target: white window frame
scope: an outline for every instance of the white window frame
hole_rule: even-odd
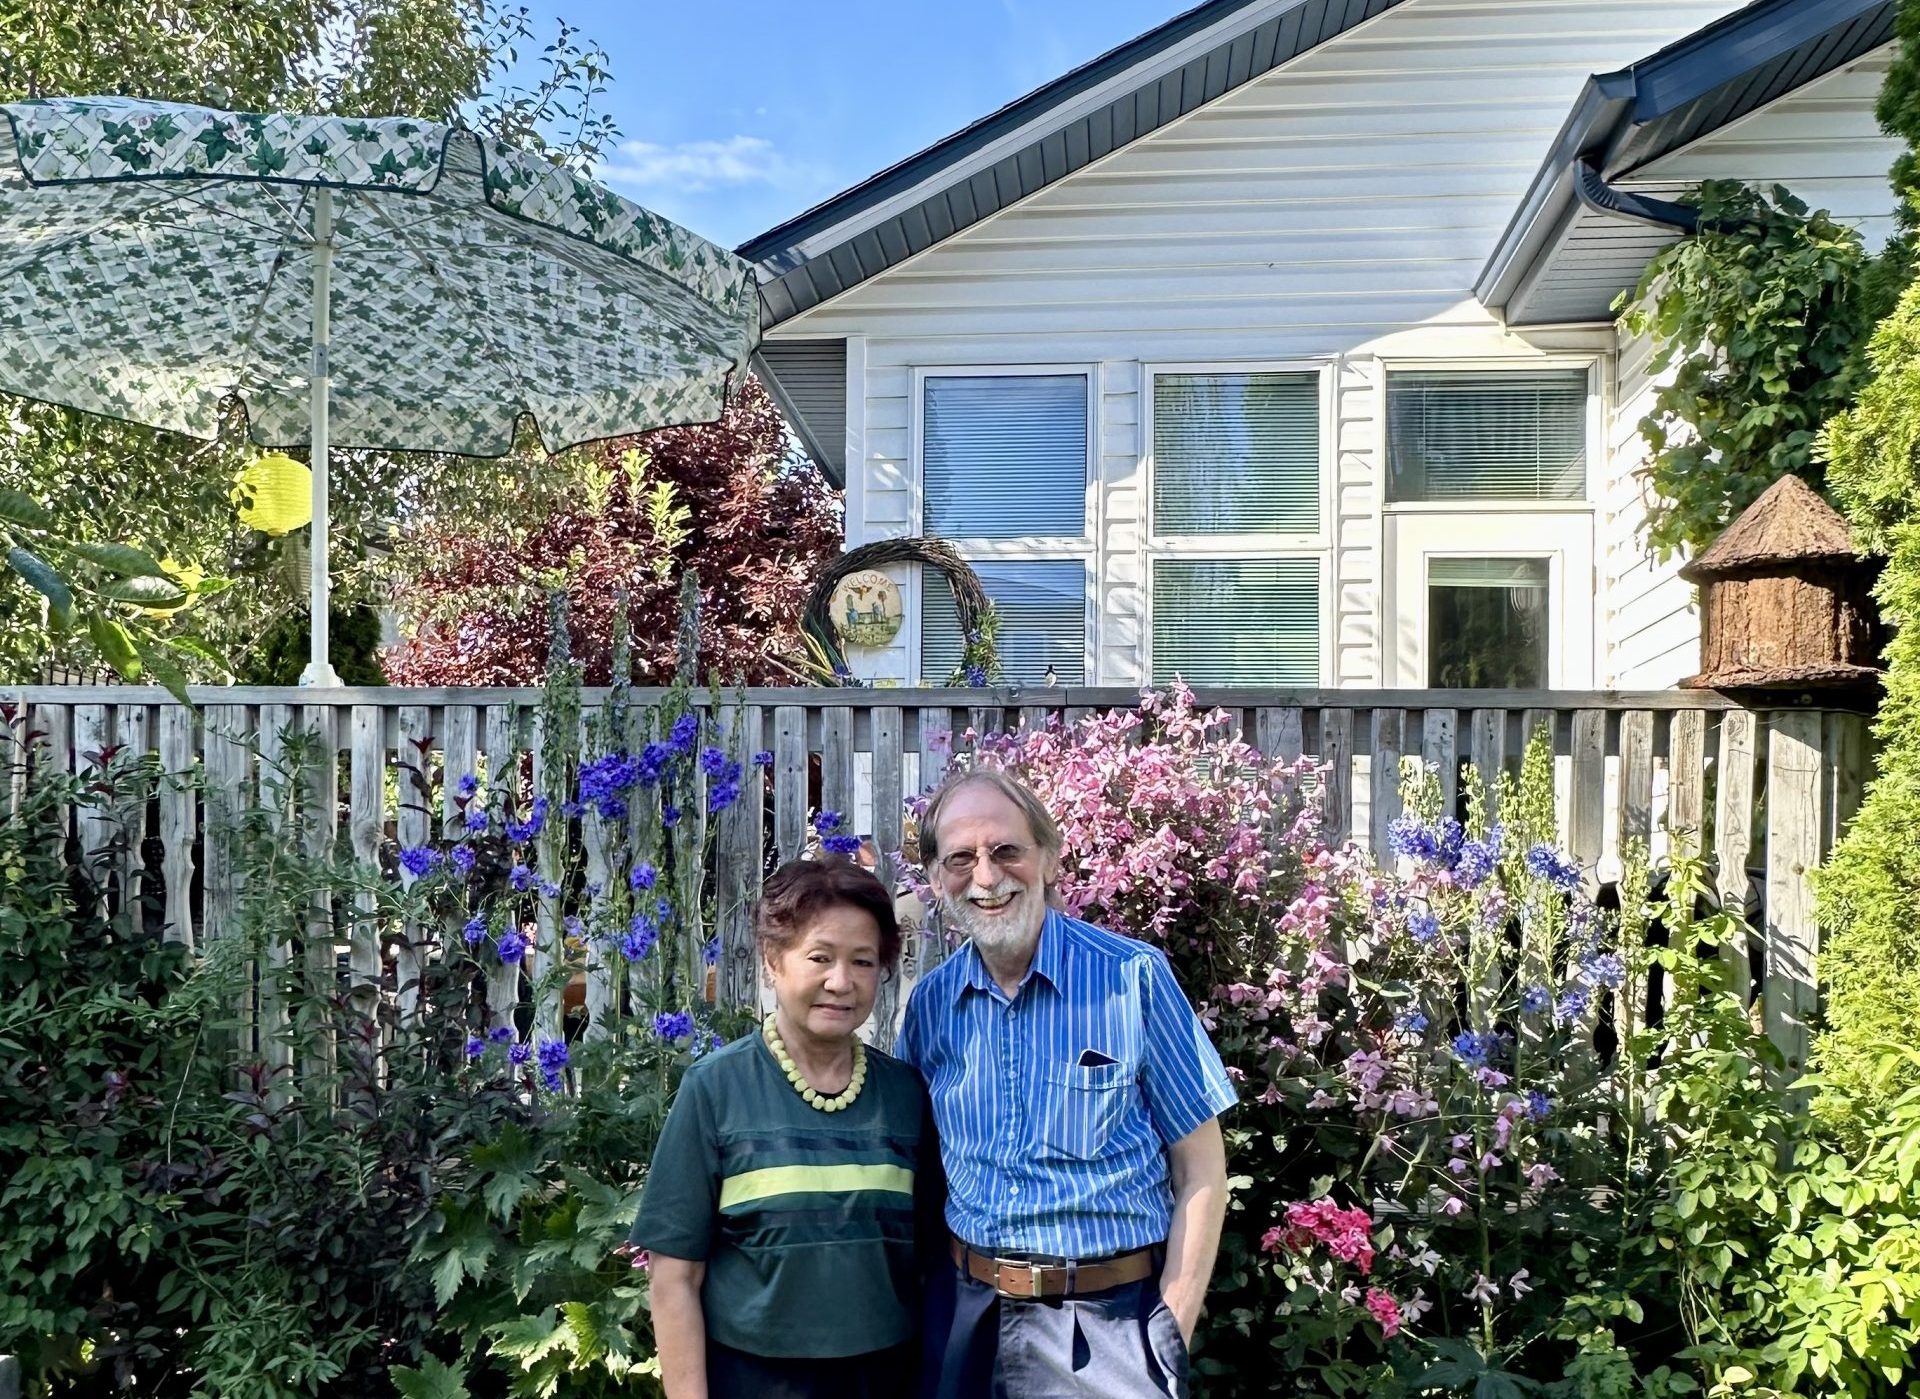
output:
[[[1598,674],[1603,630],[1597,573],[1601,554],[1599,501],[1608,465],[1607,429],[1611,383],[1609,356],[1599,352],[1517,357],[1387,358],[1380,360],[1379,402],[1380,464],[1378,475],[1380,587],[1379,664],[1386,684],[1402,688],[1427,688],[1427,677],[1400,674],[1398,639],[1401,622],[1410,614],[1421,638],[1421,656],[1425,658],[1429,600],[1425,560],[1435,558],[1529,557],[1549,559],[1549,687]],[[1573,500],[1454,500],[1435,502],[1396,502],[1388,499],[1392,468],[1388,402],[1392,375],[1403,372],[1447,372],[1489,373],[1579,369],[1587,372],[1585,495]],[[1494,538],[1422,549],[1418,579],[1403,577],[1399,557],[1402,547],[1394,517],[1407,517],[1411,525],[1449,515],[1487,519]],[[1587,620],[1584,650],[1569,646],[1574,630],[1567,622],[1577,602]],[[1584,557],[1590,564],[1586,578],[1569,576],[1567,560]]]
[[[1319,569],[1318,672],[1310,688],[1324,687],[1333,665],[1337,611],[1333,594],[1334,511],[1336,507],[1336,364],[1323,359],[1175,361],[1143,363],[1140,396],[1141,568],[1144,590],[1140,622],[1142,683],[1165,683],[1153,673],[1154,572],[1159,561],[1260,561],[1295,558],[1314,558]],[[1315,376],[1319,417],[1319,528],[1311,534],[1160,534],[1154,514],[1156,464],[1154,460],[1155,388],[1161,374],[1224,375],[1253,373],[1310,374]]]
[[[992,539],[941,536],[970,563],[1019,562],[1080,562],[1086,579],[1083,672],[1088,684],[1097,676],[1099,608],[1095,591],[1100,527],[1098,455],[1099,441],[1099,364],[1090,362],[1056,363],[917,365],[911,369],[909,439],[912,499],[909,507],[916,535],[927,533],[924,476],[925,381],[937,377],[999,378],[1080,375],[1085,379],[1087,395],[1083,533],[1079,536],[1038,536]],[[912,672],[923,686],[944,686],[948,677],[924,675],[921,614],[925,596],[924,566],[914,565],[911,570],[915,601],[910,610],[911,636],[907,639]]]
[[[1575,354],[1508,358],[1484,357],[1454,359],[1396,358],[1381,360],[1379,429],[1380,454],[1379,499],[1384,513],[1450,513],[1591,514],[1595,511],[1606,462],[1607,383],[1605,355]],[[1582,497],[1569,500],[1508,500],[1390,501],[1391,469],[1390,382],[1396,373],[1442,372],[1493,373],[1584,369],[1587,375],[1586,416],[1586,475]]]

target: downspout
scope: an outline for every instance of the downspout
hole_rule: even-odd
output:
[[[1750,226],[1744,220],[1702,220],[1699,209],[1695,206],[1626,191],[1609,184],[1594,165],[1586,159],[1573,161],[1571,169],[1573,193],[1580,206],[1600,216],[1637,222],[1687,235],[1702,232],[1735,232]]]

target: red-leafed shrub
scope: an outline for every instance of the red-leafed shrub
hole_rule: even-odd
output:
[[[547,659],[547,589],[557,585],[567,592],[570,643],[590,685],[609,683],[615,591],[626,588],[633,625],[635,672],[641,683],[670,681],[674,672],[683,573],[695,568],[700,580],[699,667],[702,682],[779,684],[800,682],[798,621],[809,587],[842,543],[840,496],[810,464],[789,459],[783,422],[767,389],[749,378],[717,423],[668,429],[580,449],[589,459],[578,501],[539,520],[514,519],[511,502],[504,502],[498,527],[474,534],[424,526],[407,543],[404,556],[414,561],[395,599],[411,633],[382,658],[390,680],[401,685],[532,685],[540,682]]]

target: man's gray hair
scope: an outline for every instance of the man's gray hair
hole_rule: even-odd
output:
[[[1063,838],[1059,826],[1036,794],[1022,782],[995,768],[975,767],[948,777],[930,799],[919,821],[919,852],[923,866],[931,866],[939,860],[938,822],[946,804],[955,793],[969,787],[984,787],[999,793],[1022,812],[1039,847],[1058,859],[1063,851]]]

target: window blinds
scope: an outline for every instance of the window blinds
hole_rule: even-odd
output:
[[[1314,557],[1248,560],[1157,560],[1152,573],[1152,679],[1163,684],[1178,674],[1192,684],[1307,686],[1318,684],[1320,668],[1320,569]]]
[[[1584,369],[1528,371],[1448,371],[1395,373],[1388,376],[1389,498],[1396,501],[1505,500],[1576,500],[1586,496],[1588,374]]]
[[[1005,682],[1040,685],[1050,664],[1061,686],[1085,683],[1087,568],[1080,560],[975,562],[973,566],[1000,619],[996,644]],[[963,644],[951,587],[937,570],[923,567],[921,677],[927,685],[944,685],[960,662]]]
[[[1312,373],[1157,374],[1153,391],[1153,516],[1156,535],[1316,534],[1320,523],[1320,429],[1319,376]]]
[[[925,378],[922,454],[923,526],[926,533],[951,539],[1085,537],[1089,382],[1084,374],[1069,375],[941,376]]]

